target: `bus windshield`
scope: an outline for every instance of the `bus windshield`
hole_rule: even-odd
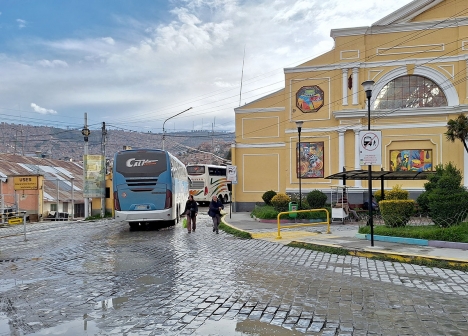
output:
[[[205,172],[205,166],[187,166],[187,173],[190,175],[203,175]]]
[[[165,152],[157,151],[149,151],[143,150],[141,151],[132,151],[120,153],[117,157],[116,167],[116,171],[126,177],[143,177],[147,176],[156,177],[167,170],[167,161]]]

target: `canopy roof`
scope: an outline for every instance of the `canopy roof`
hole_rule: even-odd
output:
[[[435,173],[434,171],[424,171],[420,172],[416,171],[387,171],[381,170],[379,171],[372,171],[372,180],[427,180],[431,175]],[[368,170],[350,170],[352,171],[347,171],[336,173],[332,175],[325,177],[325,179],[330,179],[363,180],[368,180]]]

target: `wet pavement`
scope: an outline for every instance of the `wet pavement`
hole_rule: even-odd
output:
[[[200,210],[199,224],[195,233],[189,234],[179,225],[171,229],[130,231],[127,225],[108,220],[89,222],[40,223],[27,225],[26,242],[21,227],[0,228],[0,335],[349,335],[468,335],[468,276],[465,272],[393,262],[386,262],[351,256],[341,256],[290,247],[267,239],[239,239],[221,231],[218,235],[212,232],[209,218]]]

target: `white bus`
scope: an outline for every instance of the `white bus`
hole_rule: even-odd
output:
[[[187,167],[187,172],[191,180],[192,184],[190,188],[190,193],[199,204],[205,204],[211,201],[212,196],[216,195],[221,202],[226,203],[231,202],[229,189],[226,174],[227,166],[221,166],[205,164],[189,164]]]

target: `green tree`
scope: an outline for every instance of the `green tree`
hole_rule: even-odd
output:
[[[447,124],[447,132],[445,132],[446,137],[448,141],[454,142],[458,139],[462,142],[467,153],[468,153],[468,146],[466,142],[468,135],[468,117],[461,113],[455,120],[450,119]]]

